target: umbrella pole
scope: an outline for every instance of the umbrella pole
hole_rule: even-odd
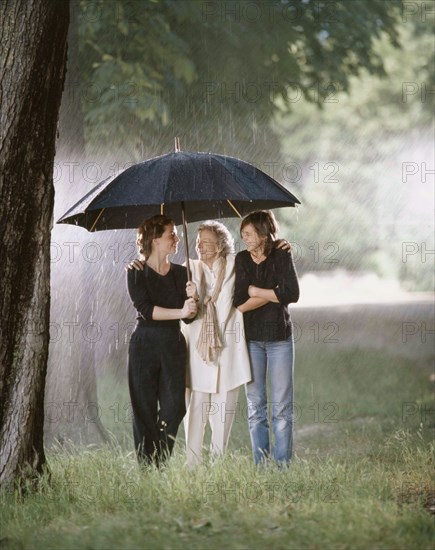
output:
[[[185,214],[185,208],[184,201],[181,202],[182,214],[182,220],[184,239],[185,250],[186,262],[187,273],[188,281],[191,281],[191,274],[189,258],[189,247],[188,245],[187,226]]]

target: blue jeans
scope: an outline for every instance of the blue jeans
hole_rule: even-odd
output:
[[[279,464],[286,464],[290,461],[292,454],[293,424],[293,389],[294,345],[292,335],[288,340],[266,342],[256,341],[248,341],[248,347],[252,370],[252,381],[246,385],[246,393],[248,405],[248,419],[252,449],[255,463],[257,464],[263,461],[266,457],[271,456]],[[271,453],[270,446],[267,391],[266,375],[269,370],[271,394],[271,407],[272,429],[274,437],[274,444]]]

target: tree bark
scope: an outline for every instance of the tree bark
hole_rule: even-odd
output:
[[[1,241],[0,278],[3,284],[0,298],[0,483],[1,487],[11,487],[21,478],[31,477],[42,471],[45,460],[43,444],[44,396],[49,337],[50,282],[50,238],[54,195],[52,175],[58,114],[65,74],[67,33],[69,20],[69,1],[22,0],[5,0],[0,9],[0,209]]]

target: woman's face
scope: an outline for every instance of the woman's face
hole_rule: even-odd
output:
[[[248,224],[242,229],[241,233],[242,239],[245,244],[248,251],[252,252],[261,250],[264,246],[265,238],[260,236],[255,229],[253,225]]]
[[[201,261],[214,262],[220,255],[221,251],[219,247],[219,241],[217,235],[213,232],[206,229],[202,229],[198,234],[196,244],[196,250],[199,257]]]
[[[165,226],[162,236],[153,240],[153,250],[156,249],[160,252],[164,254],[175,254],[178,249],[178,244],[180,240],[177,234],[177,228],[172,225]]]

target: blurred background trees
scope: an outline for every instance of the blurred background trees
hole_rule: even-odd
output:
[[[328,97],[337,82],[345,92],[349,90],[351,76],[360,74],[362,68],[372,74],[385,75],[384,60],[375,48],[376,40],[384,35],[397,48],[401,3],[380,0],[341,2],[298,0],[283,2],[168,0],[140,0],[124,2],[110,0],[103,2],[80,2],[78,7],[80,63],[82,80],[81,93],[88,145],[127,147],[138,155],[152,148],[165,151],[175,135],[186,136],[186,144],[193,148],[218,148],[224,151],[247,151],[252,158],[261,157],[266,159],[278,153],[279,144],[268,123],[279,109],[277,99],[288,109],[294,104],[294,99],[319,102]]]
[[[429,145],[432,130],[434,55],[432,37],[433,14],[424,2],[403,3],[399,0],[359,1],[292,0],[291,2],[136,0],[132,1],[78,2],[73,4],[78,25],[78,78],[70,84],[69,92],[79,98],[84,119],[86,149],[91,159],[110,152],[111,170],[172,149],[174,135],[181,136],[182,147],[193,150],[213,150],[247,159],[301,195],[305,204],[296,230],[292,228],[291,237],[301,245],[299,269],[302,271],[335,268],[337,261],[311,261],[319,257],[315,247],[326,247],[322,255],[329,260],[339,259],[340,267],[351,269],[374,269],[379,275],[401,278],[410,289],[431,288],[430,262],[421,262],[417,270],[403,262],[401,241],[420,243],[429,238],[427,220],[411,228],[404,217],[405,206],[414,215],[416,210],[403,198],[416,184],[410,181],[413,169],[422,172],[421,159],[408,158],[410,149],[423,151]],[[279,212],[288,231],[294,213]],[[311,254],[301,249],[313,246]]]
[[[434,55],[433,50],[433,16],[428,2],[392,0],[360,0],[218,1],[176,0],[72,1],[68,69],[62,105],[55,173],[56,192],[55,220],[99,181],[135,162],[173,150],[173,137],[179,136],[184,150],[213,151],[241,158],[258,166],[291,190],[302,202],[301,208],[276,210],[282,235],[293,242],[298,274],[343,269],[353,272],[367,271],[397,280],[408,290],[432,290],[433,272],[430,251],[433,247],[433,167],[432,160]],[[50,437],[95,441],[102,428],[95,420],[99,416],[94,374],[109,368],[124,382],[128,339],[134,324],[134,312],[126,293],[124,265],[135,256],[135,231],[88,233],[80,228],[54,225],[52,236],[52,332],[47,402],[54,403],[48,424]],[[124,402],[113,403],[109,414],[128,417]],[[228,225],[237,239],[238,220],[229,220]],[[190,244],[194,242],[196,224],[189,224]],[[78,405],[68,426],[73,403]],[[77,384],[93,389],[78,392]],[[181,247],[176,262],[185,258]],[[61,414],[55,407],[66,402]]]

